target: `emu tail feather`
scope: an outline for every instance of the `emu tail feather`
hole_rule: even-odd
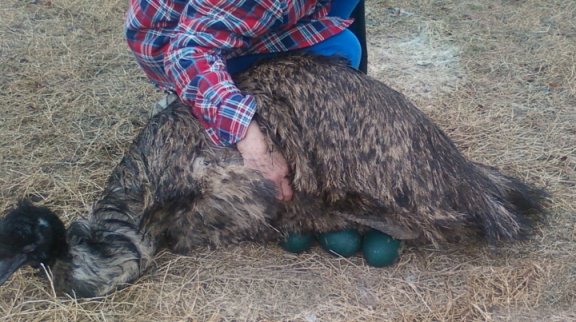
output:
[[[482,173],[488,177],[499,189],[501,194],[514,206],[517,211],[530,215],[534,219],[543,219],[540,215],[544,213],[544,206],[549,195],[544,189],[537,188],[525,183],[518,179],[513,177],[504,175],[499,171],[496,168],[477,163],[475,164]]]
[[[481,219],[482,229],[482,233],[491,240],[501,241],[520,240],[526,239],[532,230],[535,222],[543,220],[544,206],[548,194],[542,189],[536,188],[516,178],[504,175],[494,168],[480,164],[475,164],[482,174],[489,179],[492,184],[491,188],[488,193],[490,208],[495,210],[483,214]]]

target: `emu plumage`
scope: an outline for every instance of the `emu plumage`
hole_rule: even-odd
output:
[[[101,198],[96,202],[89,219],[73,222],[67,232],[68,251],[53,264],[54,281],[57,290],[83,296],[102,295],[136,279],[148,267],[155,252],[162,246],[181,254],[191,253],[198,246],[221,246],[247,240],[277,240],[289,232],[323,232],[349,228],[363,229],[374,228],[398,238],[434,242],[453,241],[473,235],[497,241],[521,240],[529,231],[529,221],[525,214],[541,212],[542,192],[486,166],[468,161],[445,134],[424,114],[399,93],[380,82],[350,68],[340,60],[308,56],[289,56],[262,63],[235,78],[238,87],[256,98],[258,109],[255,118],[268,138],[270,148],[281,151],[290,166],[294,200],[282,204],[275,197],[274,186],[259,173],[243,166],[239,152],[233,148],[216,147],[209,141],[204,129],[180,102],[176,102],[152,118],[140,133],[110,177]]]

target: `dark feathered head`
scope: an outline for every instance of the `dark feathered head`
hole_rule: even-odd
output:
[[[41,264],[52,265],[56,259],[65,253],[67,249],[65,227],[61,220],[51,211],[45,207],[40,207],[32,205],[29,201],[21,201],[16,208],[11,210],[5,217],[0,220],[0,285],[4,283],[14,272],[24,265],[30,265],[37,268]]]

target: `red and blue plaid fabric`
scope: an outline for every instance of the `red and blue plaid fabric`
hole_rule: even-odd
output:
[[[131,0],[126,19],[126,34],[128,43],[138,62],[152,82],[160,88],[176,92],[182,101],[191,107],[191,111],[204,126],[213,142],[219,145],[231,145],[242,139],[256,110],[256,103],[252,96],[240,93],[234,84],[226,68],[226,59],[244,55],[283,52],[312,46],[340,32],[350,25],[351,20],[327,16],[331,0],[141,0]]]

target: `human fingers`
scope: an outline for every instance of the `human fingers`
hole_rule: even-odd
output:
[[[288,179],[289,178],[284,177],[281,181],[282,199],[280,200],[286,201],[290,201],[293,197],[293,190]]]

